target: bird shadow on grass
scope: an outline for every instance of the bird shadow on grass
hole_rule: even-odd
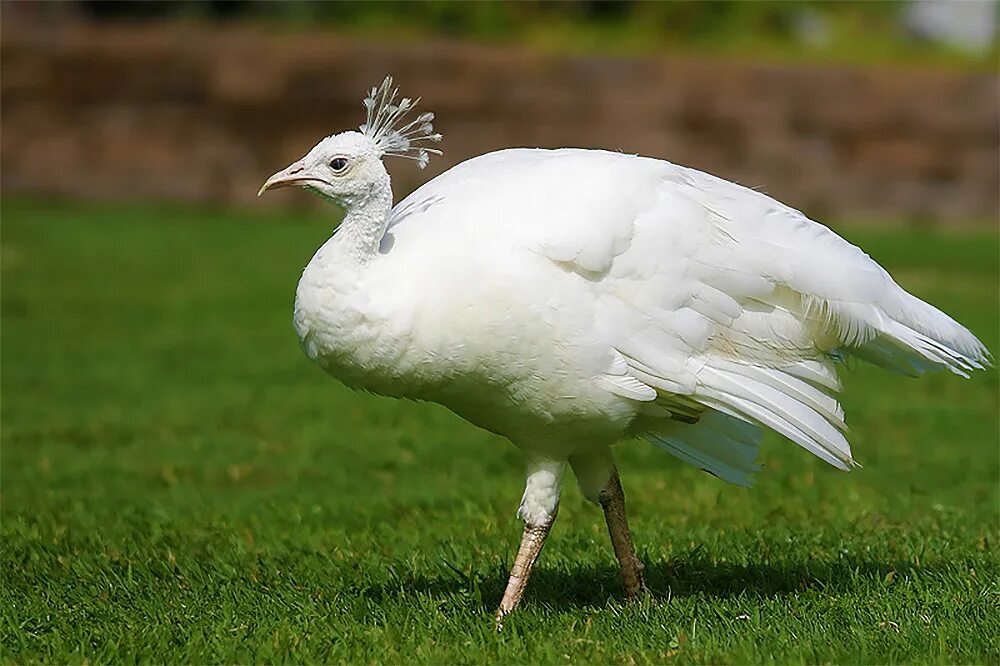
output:
[[[695,555],[658,562],[648,562],[644,573],[647,588],[654,600],[702,596],[715,599],[743,596],[771,599],[811,591],[842,593],[863,586],[878,585],[919,572],[933,573],[947,567],[931,564],[918,567],[906,562],[878,562],[849,559],[833,562],[811,560],[785,563],[739,564],[713,562],[706,557]],[[624,600],[620,571],[615,564],[588,565],[569,570],[546,569],[543,565],[533,571],[525,598],[526,603],[538,603],[559,610],[601,608],[611,602]],[[493,611],[499,603],[507,578],[507,572],[499,569],[489,573],[465,573],[450,568],[438,578],[398,571],[392,584],[369,587],[359,593],[376,600],[418,593],[438,597],[472,596],[481,602],[483,610]]]

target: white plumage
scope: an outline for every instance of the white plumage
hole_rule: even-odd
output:
[[[381,163],[382,144],[404,153],[409,145],[352,132],[325,138],[304,159],[272,177],[264,187],[301,183],[340,203],[347,211],[343,224],[306,267],[298,287],[294,321],[308,356],[349,385],[382,394],[439,402],[475,424],[510,438],[532,461],[521,514],[530,527],[552,522],[563,462],[570,460],[587,498],[604,503],[614,468],[607,447],[626,436],[642,435],[678,458],[734,483],[749,485],[763,426],[772,429],[841,470],[854,465],[838,396],[837,361],[851,355],[910,376],[941,368],[963,376],[989,362],[985,347],[967,330],[940,311],[907,293],[870,257],[823,226],[761,193],[667,161],[598,150],[510,149],[475,157],[429,181],[393,208],[389,180]],[[554,480],[533,493],[532,474]]]
[[[295,324],[312,357],[351,385],[381,393],[436,401],[536,452],[564,458],[580,445],[606,444],[636,431],[673,444],[670,450],[691,463],[693,455],[715,474],[697,423],[675,425],[673,416],[691,422],[710,409],[774,429],[840,469],[853,464],[839,404],[835,358],[849,353],[911,375],[939,366],[963,374],[985,361],[984,347],[954,320],[903,291],[876,262],[829,230],[760,193],[663,161],[602,151],[517,149],[492,153],[464,162],[418,189],[391,211],[380,251],[365,263],[330,261],[342,239],[336,234],[305,270],[298,294]],[[754,443],[755,429],[730,427],[738,443]]]

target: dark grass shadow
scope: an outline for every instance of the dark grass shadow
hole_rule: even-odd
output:
[[[723,599],[741,596],[763,599],[773,599],[811,591],[840,594],[862,587],[887,584],[889,580],[905,577],[913,573],[932,574],[954,568],[953,564],[915,566],[904,561],[880,562],[850,559],[835,562],[813,561],[774,564],[768,563],[746,565],[712,562],[707,557],[696,555],[664,561],[646,563],[645,578],[648,591],[656,601],[702,596],[709,599]],[[624,601],[620,572],[615,564],[597,566],[587,565],[569,571],[548,569],[542,564],[532,574],[525,598],[526,603],[537,603],[559,610],[599,608],[616,601]],[[498,568],[488,573],[465,573],[445,567],[440,578],[398,571],[391,584],[358,589],[358,593],[374,600],[381,600],[416,593],[445,598],[457,596],[480,598],[483,610],[492,611],[499,603],[507,578],[507,572]]]

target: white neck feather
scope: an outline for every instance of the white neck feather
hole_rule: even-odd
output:
[[[352,195],[343,202],[346,212],[343,220],[328,245],[338,260],[350,259],[357,263],[366,263],[378,255],[380,243],[386,231],[393,198],[390,182],[387,177],[384,182],[362,194]]]
[[[377,386],[384,393],[391,390],[392,383],[378,384],[379,380],[392,374],[384,368],[396,358],[395,350],[404,345],[394,338],[386,338],[387,327],[377,323],[385,315],[372,306],[379,294],[373,290],[369,276],[380,255],[380,243],[386,231],[392,202],[392,192],[387,175],[385,180],[363,194],[358,193],[339,198],[347,213],[339,228],[316,253],[303,271],[296,293],[294,324],[307,355],[350,386],[359,387]]]

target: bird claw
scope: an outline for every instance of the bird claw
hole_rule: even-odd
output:
[[[503,628],[503,622],[505,618],[509,611],[506,612],[501,608],[497,610],[495,617],[495,629],[497,633],[502,632]]]

